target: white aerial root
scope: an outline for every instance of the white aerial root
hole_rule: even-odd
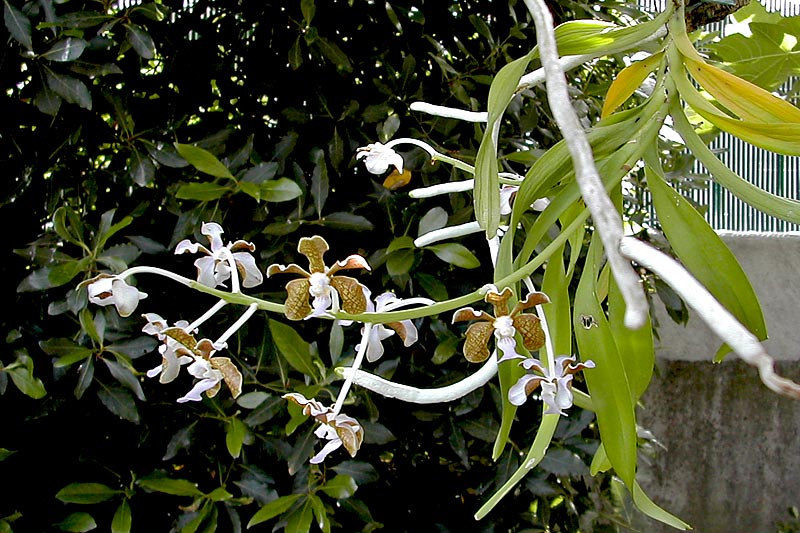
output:
[[[624,237],[620,243],[620,250],[623,255],[655,273],[677,293],[706,323],[712,331],[726,343],[742,360],[758,369],[762,382],[773,391],[792,398],[800,398],[800,385],[776,374],[774,370],[774,359],[767,354],[758,338],[749,331],[726,309],[681,265],[677,261],[646,243],[632,237]]]

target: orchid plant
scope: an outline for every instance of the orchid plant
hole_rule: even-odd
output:
[[[486,124],[484,137],[474,165],[446,154],[419,139],[399,138],[358,148],[353,156],[370,174],[404,173],[403,145],[422,149],[433,159],[469,177],[414,190],[409,195],[421,200],[439,195],[472,191],[475,219],[457,226],[437,228],[414,241],[420,247],[477,233],[484,235],[492,265],[483,265],[487,284],[452,299],[404,298],[370,287],[368,259],[355,253],[327,267],[324,258],[330,247],[321,236],[300,238],[296,251],[307,258],[309,266],[271,264],[264,271],[270,284],[278,273],[298,275],[285,284],[286,300],[279,304],[244,293],[264,282],[251,242],[239,240],[224,245],[222,226],[208,220],[199,231],[210,241],[210,248],[184,239],[174,253],[199,253],[196,280],[160,269],[137,265],[118,274],[102,274],[81,284],[93,304],[115,306],[121,317],[131,316],[146,297],[130,280],[141,274],[157,274],[216,298],[216,303],[190,323],[184,316],[171,325],[157,313],[145,313],[145,332],[158,338],[161,362],[146,374],[168,385],[184,370],[196,382],[177,402],[197,402],[216,395],[224,384],[233,398],[241,394],[245,382],[234,358],[216,355],[227,348],[227,342],[259,309],[293,321],[328,320],[336,327],[361,324],[360,338],[350,365],[336,370],[345,379],[332,407],[297,390],[283,396],[319,425],[314,433],[324,444],[310,460],[314,465],[330,459],[339,447],[355,457],[366,436],[362,423],[342,412],[353,384],[388,397],[419,404],[455,401],[498,377],[503,396],[502,423],[495,442],[495,459],[503,452],[519,407],[531,399],[540,403],[542,414],[537,436],[520,470],[475,514],[480,519],[544,457],[560,418],[569,416],[573,404],[596,412],[602,443],[591,468],[596,472],[613,469],[628,487],[639,509],[681,530],[688,526],[650,501],[635,481],[637,454],[635,404],[649,381],[653,362],[652,337],[645,285],[637,267],[647,269],[668,283],[712,327],[736,354],[757,367],[766,386],[780,393],[800,398],[800,387],[772,372],[772,360],[760,346],[757,301],[748,316],[734,316],[724,307],[738,297],[697,266],[705,242],[718,243],[718,238],[701,224],[698,213],[667,186],[656,146],[668,116],[687,146],[704,154],[684,102],[709,122],[768,148],[790,153],[800,144],[786,144],[766,127],[776,122],[798,126],[800,113],[790,105],[711,66],[694,49],[683,26],[684,5],[671,3],[659,17],[630,29],[576,21],[556,30],[542,0],[525,0],[536,24],[539,43],[530,53],[504,67],[493,82],[485,114],[421,103],[411,106],[417,111]],[[469,362],[483,364],[473,375],[445,387],[426,389],[396,383],[361,368],[364,358],[372,364],[386,352],[383,342],[395,334],[405,348],[415,344],[427,317],[448,316],[453,324],[468,322],[462,353]],[[499,169],[496,133],[508,105],[526,89],[546,81],[550,105],[565,137],[522,174]],[[607,54],[636,51],[645,46],[656,51],[631,67],[610,86],[604,118],[587,132],[575,116],[565,87],[564,70]],[[621,185],[631,171],[643,165],[658,214],[676,214],[663,228],[683,266],[635,235],[620,217]],[[206,321],[228,304],[245,307],[241,317],[214,340],[195,337]],[[648,98],[640,105],[616,112],[649,75],[656,80]],[[727,87],[737,87],[758,101],[761,107],[745,109]],[[687,76],[687,72],[730,112],[706,102]],[[790,218],[789,202],[771,202],[773,213]],[[749,287],[746,277],[726,258],[734,282]],[[579,260],[584,259],[574,296],[568,292]],[[526,72],[534,57],[541,59],[542,68]],[[533,274],[543,271],[541,287],[534,287]],[[471,307],[482,302],[491,305],[493,313]],[[710,163],[722,180],[731,173]],[[524,214],[537,213],[533,223],[522,224]],[[353,276],[341,275],[344,270],[361,271]],[[765,195],[748,189],[751,198]],[[695,242],[680,237],[695,234]]]

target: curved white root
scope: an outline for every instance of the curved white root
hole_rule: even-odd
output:
[[[646,243],[631,237],[624,237],[620,243],[620,253],[655,273],[675,291],[706,323],[714,333],[730,346],[733,351],[744,361],[758,369],[762,382],[770,389],[785,396],[800,399],[800,385],[776,374],[774,370],[774,360],[766,352],[758,339],[749,331],[726,309],[720,304],[706,288],[702,285],[682,266],[675,260]]]
[[[346,378],[353,376],[353,383],[384,396],[412,403],[423,404],[430,404],[454,401],[466,395],[487,383],[497,372],[497,362],[494,353],[481,368],[480,370],[458,382],[444,387],[423,389],[397,383],[385,379],[365,371],[341,367],[335,369],[338,374]]]

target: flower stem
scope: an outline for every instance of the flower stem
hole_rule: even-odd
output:
[[[333,415],[335,416],[339,414],[354,380],[354,376],[362,364],[368,345],[373,324],[369,323],[365,323],[363,328],[361,341],[352,366],[349,370],[351,370],[339,392],[336,402],[333,408]]]

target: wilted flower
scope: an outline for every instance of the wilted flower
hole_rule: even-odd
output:
[[[178,376],[181,366],[192,362],[193,358],[187,355],[179,355],[178,351],[182,345],[174,339],[163,334],[162,331],[169,327],[165,319],[154,313],[147,313],[142,316],[149,321],[141,331],[156,336],[163,343],[157,348],[162,357],[162,363],[150,370],[146,373],[147,377],[151,378],[158,375],[160,383],[168,383],[174,380]],[[183,320],[176,322],[175,327],[185,330],[189,322]]]
[[[394,166],[399,174],[403,173],[404,162],[402,156],[393,149],[379,142],[369,144],[365,147],[358,147],[355,159],[359,160],[363,159],[365,166],[370,173],[379,175],[385,173],[390,166]]]
[[[403,320],[396,322],[391,322],[383,324],[374,324],[369,334],[366,350],[366,357],[369,362],[373,362],[379,359],[384,353],[382,341],[396,333],[397,333],[406,348],[418,340],[418,333],[416,328],[411,320]],[[390,292],[387,292],[380,295],[376,298],[374,304],[367,296],[367,312],[383,312],[395,308],[403,301]],[[356,345],[356,350],[360,350],[360,345]]]
[[[125,280],[117,276],[106,274],[101,274],[91,280],[84,281],[79,286],[87,286],[88,297],[90,302],[103,306],[114,305],[121,317],[127,317],[131,315],[138,305],[139,301],[147,297],[146,293],[140,291],[136,288],[127,284]]]
[[[308,399],[298,393],[287,393],[282,398],[289,399],[303,408],[303,414],[314,418],[322,424],[314,431],[317,437],[328,441],[320,452],[318,452],[309,462],[316,464],[323,462],[326,456],[343,445],[353,458],[363,442],[364,432],[357,420],[344,414],[334,414],[333,409],[325,406],[313,399]]]
[[[298,251],[309,259],[310,272],[295,264],[286,266],[275,264],[268,266],[267,277],[277,273],[291,273],[300,274],[304,279],[291,280],[286,286],[288,295],[285,305],[285,315],[291,320],[299,320],[312,316],[322,316],[332,307],[334,296],[341,301],[341,306],[347,313],[356,314],[364,312],[368,306],[364,287],[355,278],[333,275],[340,270],[359,268],[370,269],[365,259],[358,255],[352,255],[330,267],[325,266],[323,258],[324,253],[329,250],[327,242],[321,236],[303,237],[298,244]],[[313,303],[309,305],[309,296],[313,298]]]
[[[198,271],[197,282],[210,287],[216,287],[231,278],[231,269],[228,257],[231,256],[239,274],[242,280],[242,286],[249,288],[254,287],[262,283],[263,277],[256,265],[254,257],[250,254],[256,249],[253,244],[243,240],[239,240],[224,246],[221,236],[223,230],[219,224],[212,222],[202,224],[201,233],[207,236],[210,242],[211,250],[198,243],[191,242],[187,239],[180,242],[175,249],[175,254],[204,252],[208,257],[198,258],[194,263]]]
[[[501,292],[491,288],[486,294],[485,301],[493,305],[495,314],[494,316],[482,311],[476,311],[470,307],[460,309],[455,312],[452,321],[479,320],[467,328],[464,355],[471,362],[484,362],[489,356],[488,343],[493,333],[496,339],[496,345],[503,353],[502,361],[508,358],[521,357],[516,351],[515,333],[519,332],[523,339],[523,344],[527,350],[537,350],[544,345],[544,333],[537,315],[521,312],[527,309],[543,303],[548,303],[549,299],[543,292],[530,292],[525,300],[518,302],[509,314],[508,301],[514,293],[507,287]]]
[[[524,358],[520,363],[526,370],[539,372],[536,374],[530,372],[520,378],[509,390],[508,394],[509,402],[518,406],[523,404],[531,393],[541,386],[541,396],[547,407],[545,414],[566,414],[562,411],[572,406],[573,400],[571,385],[574,374],[583,369],[595,367],[594,361],[588,360],[583,363],[576,363],[576,357],[563,356],[556,358],[553,368],[547,368],[536,358]]]

